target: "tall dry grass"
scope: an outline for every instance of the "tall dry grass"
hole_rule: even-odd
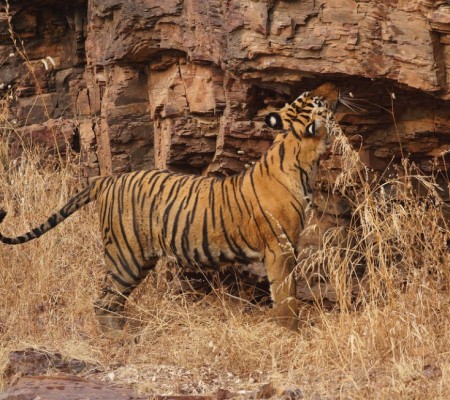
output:
[[[353,207],[353,218],[349,226],[327,232],[322,249],[298,266],[297,272],[311,280],[311,271],[325,275],[337,293],[338,307],[332,311],[312,306],[298,334],[290,333],[269,320],[270,311],[214,293],[197,300],[158,289],[155,275],[150,276],[133,294],[127,312],[129,321],[121,338],[113,341],[100,335],[94,317],[93,306],[104,265],[95,207],[88,206],[40,239],[20,246],[0,246],[0,370],[5,368],[9,352],[30,347],[61,352],[65,357],[83,359],[97,367],[86,375],[133,387],[145,393],[163,392],[196,393],[210,392],[219,387],[248,390],[267,382],[301,389],[305,399],[332,398],[372,399],[450,398],[450,324],[448,227],[444,219],[437,184],[405,161],[396,175],[387,179],[374,180],[342,136],[337,142],[347,174],[341,175],[335,189],[347,196]],[[0,138],[0,203],[9,214],[0,229],[6,235],[21,234],[41,223],[81,187],[77,157],[50,157],[39,147],[25,145],[22,155],[16,158],[10,157],[9,142],[18,135],[7,118],[7,104],[2,103]],[[428,189],[424,196],[413,189],[419,185]],[[359,291],[352,290],[355,279],[360,281]],[[365,275],[356,274],[363,268]]]

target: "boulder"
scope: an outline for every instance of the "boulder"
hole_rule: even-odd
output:
[[[39,399],[46,400],[77,400],[81,399],[90,400],[109,400],[113,399],[118,400],[146,400],[149,396],[140,396],[128,389],[113,387],[107,385],[101,382],[89,380],[75,376],[33,376],[20,378],[18,382],[13,386],[7,389],[4,393],[0,394],[0,400],[35,400]]]

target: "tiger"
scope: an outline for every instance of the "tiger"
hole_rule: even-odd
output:
[[[39,226],[20,236],[10,238],[0,234],[0,242],[10,245],[21,244],[40,237],[87,204],[96,201],[102,239],[106,269],[101,285],[100,295],[93,305],[101,329],[106,333],[122,329],[124,325],[126,300],[132,292],[155,267],[160,257],[175,262],[181,267],[218,268],[233,263],[246,264],[263,261],[269,282],[274,307],[272,317],[283,326],[294,331],[298,330],[299,302],[296,297],[296,285],[294,273],[296,256],[300,250],[300,236],[307,222],[307,215],[312,199],[314,181],[320,157],[326,150],[332,135],[340,128],[333,114],[339,101],[339,90],[334,83],[325,83],[316,89],[302,93],[295,101],[265,116],[267,126],[278,131],[270,148],[251,167],[236,175],[224,177],[199,176],[172,172],[160,169],[143,170],[97,178]],[[0,209],[0,224],[7,213]]]

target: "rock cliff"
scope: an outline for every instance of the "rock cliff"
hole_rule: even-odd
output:
[[[30,0],[26,2],[13,2],[0,13],[0,92],[11,97],[1,100],[9,112],[8,124],[29,138],[64,151],[67,145],[81,152],[87,177],[153,166],[205,174],[229,174],[241,171],[271,145],[272,133],[263,126],[263,118],[269,107],[279,107],[306,89],[315,87],[325,81],[333,81],[353,95],[359,106],[354,109],[341,108],[338,118],[368,167],[380,172],[406,154],[426,172],[441,171],[444,177],[448,174],[450,161],[450,2],[437,0],[305,0],[300,2],[284,0],[138,0]],[[325,190],[334,180],[337,165],[336,157],[323,162],[318,185]],[[338,198],[320,207],[328,222],[345,216],[346,206]],[[448,180],[442,179],[444,197],[448,198]]]

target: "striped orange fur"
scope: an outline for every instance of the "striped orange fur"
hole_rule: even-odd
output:
[[[0,235],[0,241],[6,244],[20,244],[39,237],[89,202],[97,201],[101,232],[108,271],[104,278],[102,294],[96,304],[95,310],[103,328],[107,330],[119,328],[122,322],[121,314],[126,298],[154,267],[159,257],[168,257],[182,266],[217,268],[225,264],[264,261],[271,287],[271,294],[275,304],[275,314],[280,323],[291,329],[297,329],[298,306],[296,296],[295,280],[292,274],[301,231],[305,228],[307,208],[311,200],[315,173],[320,157],[325,150],[330,133],[338,126],[332,114],[339,98],[339,92],[333,84],[326,84],[311,92],[306,92],[278,112],[267,115],[266,122],[270,127],[281,130],[268,151],[249,169],[237,175],[223,178],[196,176],[160,170],[138,171],[119,175],[99,178],[68,201],[69,202],[40,226],[21,236],[10,238]],[[6,213],[0,213],[0,223]]]

